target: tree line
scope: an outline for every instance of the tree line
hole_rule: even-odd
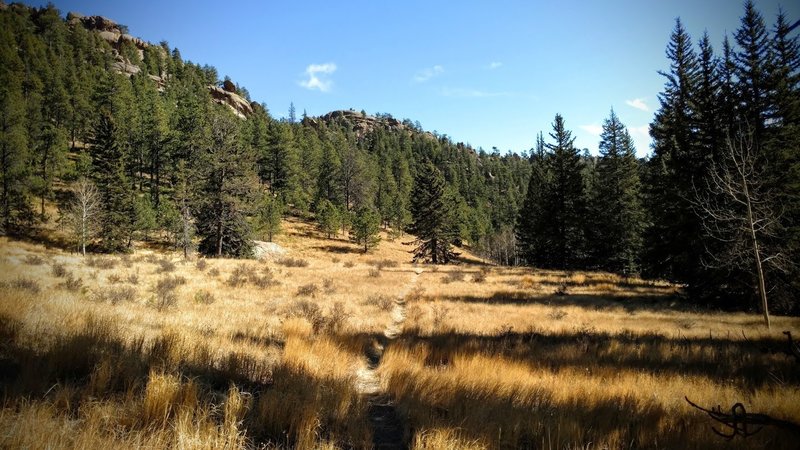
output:
[[[366,130],[344,115],[323,119],[297,115],[293,104],[286,119],[275,119],[266,106],[253,103],[253,113],[243,120],[211,99],[208,85],[234,90],[249,100],[246,89],[219,77],[215,68],[186,61],[165,42],[139,50],[123,45],[118,52],[96,34],[64,21],[55,7],[29,8],[14,3],[0,11],[0,128],[1,226],[4,234],[31,233],[52,217],[74,232],[76,247],[99,251],[127,251],[135,240],[166,239],[177,248],[211,255],[248,256],[255,239],[271,240],[280,230],[281,218],[289,213],[315,220],[328,238],[350,237],[366,250],[377,244],[377,231],[382,228],[397,236],[409,231],[417,237],[414,259],[440,262],[454,260],[452,245],[464,245],[498,263],[565,269],[593,269],[663,278],[686,284],[692,297],[724,305],[752,300],[756,275],[748,249],[758,240],[774,307],[787,311],[797,308],[797,257],[800,246],[798,140],[800,51],[788,19],[781,13],[770,30],[752,2],[748,2],[732,43],[727,36],[718,55],[705,34],[694,43],[678,19],[667,47],[669,66],[652,130],[652,156],[638,160],[630,135],[612,109],[604,122],[597,156],[576,148],[564,117],[557,114],[547,137],[540,132],[532,150],[518,154],[474,149],[443,134],[424,132],[420,124],[378,113]],[[708,214],[724,207],[731,217],[743,217],[741,203],[715,188],[715,175],[733,166],[729,149],[744,141],[750,142],[756,194],[751,204],[770,212],[747,233]],[[116,54],[141,69],[130,77],[114,71]]]

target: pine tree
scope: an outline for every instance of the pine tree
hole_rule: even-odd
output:
[[[410,232],[416,236],[413,261],[429,261],[435,264],[448,264],[457,254],[451,250],[451,245],[458,237],[458,228],[453,218],[455,212],[452,200],[445,197],[445,181],[441,172],[428,160],[418,166],[411,198],[411,210],[413,221],[410,227]]]
[[[364,253],[368,253],[368,250],[377,246],[380,240],[379,232],[381,219],[379,214],[372,208],[368,206],[362,206],[356,213],[353,220],[351,239],[359,245],[363,245]]]
[[[3,220],[0,224],[0,234],[9,234],[20,230],[25,224],[30,222],[31,212],[29,201],[30,189],[28,160],[30,156],[22,83],[23,63],[15,50],[16,44],[10,23],[6,15],[2,15],[0,26],[0,98],[0,182],[2,190],[0,194],[0,206]]]
[[[320,230],[327,235],[328,240],[337,234],[342,222],[341,213],[336,206],[326,199],[321,199],[317,207],[317,211],[316,215]]]
[[[539,232],[543,227],[543,223],[547,218],[543,216],[544,200],[544,193],[550,182],[549,174],[545,166],[545,142],[543,136],[541,132],[537,137],[535,150],[530,157],[531,172],[525,198],[519,212],[515,229],[518,243],[519,252],[522,259],[530,264],[542,262],[545,249],[544,236]]]
[[[677,20],[666,51],[670,64],[670,72],[661,72],[666,79],[664,90],[659,96],[660,107],[651,126],[651,135],[653,139],[653,155],[648,163],[646,203],[651,223],[646,232],[646,268],[649,275],[687,283],[701,281],[699,274],[702,266],[703,246],[703,232],[701,224],[692,210],[690,200],[694,196],[693,185],[705,177],[702,162],[695,151],[697,139],[694,124],[696,120],[692,94],[697,91],[699,67],[689,36],[679,19]]]
[[[546,169],[549,173],[549,182],[543,194],[542,215],[547,218],[540,223],[543,228],[539,230],[545,238],[542,265],[561,269],[576,267],[585,259],[585,237],[583,232],[587,218],[584,189],[584,182],[582,178],[580,154],[573,144],[574,140],[570,131],[566,129],[562,115],[557,114],[553,124],[553,132],[549,134],[555,143],[545,145],[549,152],[545,160]]]
[[[221,106],[213,108],[210,119],[211,140],[204,156],[202,178],[202,184],[198,201],[197,227],[201,240],[199,250],[207,255],[244,257],[250,254],[252,247],[252,230],[246,216],[250,213],[257,182],[255,171],[255,155],[250,146],[241,140],[239,120]]]
[[[281,228],[281,221],[283,217],[284,210],[284,206],[279,198],[268,193],[263,198],[257,209],[257,231],[265,234],[268,242],[272,242],[275,235],[279,233]]]
[[[632,139],[612,108],[609,118],[604,121],[600,145],[600,158],[597,168],[597,184],[592,206],[594,210],[594,223],[598,239],[591,243],[595,249],[595,259],[603,269],[619,273],[628,274],[637,273],[642,241],[642,235],[644,224],[644,213],[641,201],[639,170]]]
[[[762,16],[756,9],[752,0],[746,0],[745,5],[745,11],[734,37],[739,49],[734,56],[736,73],[738,82],[737,89],[742,107],[741,114],[744,121],[744,129],[753,129],[756,146],[762,146],[767,119],[772,114],[770,98],[771,82],[770,77],[771,55],[767,30]]]
[[[102,211],[100,215],[100,236],[103,249],[110,252],[126,251],[129,247],[134,229],[136,214],[134,196],[125,171],[123,155],[117,143],[115,125],[112,117],[106,112],[101,115],[95,127],[91,143],[93,175],[102,200]]]

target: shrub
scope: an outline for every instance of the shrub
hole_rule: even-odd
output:
[[[277,261],[277,263],[282,265],[286,267],[307,267],[309,264],[307,260],[299,258],[286,257]]]
[[[421,286],[417,286],[407,294],[405,300],[408,301],[416,301],[420,300],[423,296],[424,292],[424,287],[423,289]]]
[[[30,254],[32,255],[27,255],[23,260],[25,264],[32,265],[40,265],[44,264],[45,260],[41,257],[42,256]]]
[[[199,290],[195,293],[194,298],[195,302],[202,304],[206,304],[206,305],[214,303],[216,299],[213,293],[209,291],[205,290]]]
[[[355,266],[355,264],[353,261],[347,260],[349,261],[344,262],[343,266],[346,268],[351,268]]]
[[[449,272],[443,279],[442,282],[446,284],[463,281],[465,277],[464,273],[460,271],[451,271],[453,272]]]
[[[485,282],[487,278],[490,271],[490,269],[483,267],[485,268],[482,268],[472,276],[472,281],[476,283],[481,283]]]
[[[213,277],[218,277],[220,274],[220,272],[218,268],[214,267],[208,271],[208,275],[212,276]]]
[[[83,282],[81,278],[77,278],[71,273],[67,273],[64,282],[60,285],[70,292],[76,292],[81,290],[83,286]]]
[[[274,278],[273,274],[269,268],[263,268],[262,275],[252,274],[250,278],[250,282],[257,287],[264,289],[278,284],[278,283]]]
[[[131,273],[127,276],[126,280],[129,284],[136,285],[138,285],[139,281],[138,273]]]
[[[159,311],[163,311],[175,305],[178,299],[176,291],[177,287],[183,284],[186,282],[185,278],[176,276],[168,276],[158,281],[154,289],[154,297],[152,303],[155,308]]]
[[[196,269],[200,271],[204,271],[207,268],[208,264],[206,260],[207,259],[201,258],[200,260],[199,258],[195,264]]]
[[[138,293],[135,288],[128,286],[121,286],[123,287],[118,287],[99,289],[93,292],[94,300],[100,302],[109,302],[112,304],[116,304],[125,301],[134,301]]]
[[[431,311],[434,330],[440,328],[443,323],[446,319],[449,314],[449,308],[445,305],[440,303],[436,303],[431,306]]]
[[[324,323],[324,317],[318,304],[306,299],[298,299],[289,307],[289,315],[292,317],[301,317],[307,320],[312,325],[312,329],[316,332],[321,328]]]
[[[336,292],[336,288],[334,282],[331,278],[327,278],[323,279],[323,287],[324,291],[328,294],[332,294]]]
[[[319,288],[316,284],[312,283],[310,284],[304,285],[298,288],[297,295],[300,296],[306,296],[315,297],[319,290]]]
[[[110,257],[91,256],[86,259],[86,265],[92,268],[103,270],[113,269],[117,264],[117,260]]]
[[[374,265],[377,269],[381,270],[385,268],[394,268],[399,266],[399,263],[396,261],[388,259],[381,259],[383,260],[378,260],[372,261],[372,265]]]
[[[567,316],[567,312],[560,309],[555,309],[547,314],[550,319],[554,320],[558,320],[562,319]]]
[[[391,310],[394,304],[394,299],[387,295],[379,294],[376,294],[368,296],[364,303],[368,305],[373,305],[379,308],[379,309],[388,311]]]
[[[380,269],[376,268],[370,268],[368,272],[368,276],[371,277],[376,278],[380,277],[381,273]]]
[[[564,296],[568,294],[567,290],[567,286],[565,283],[561,283],[556,289],[554,292],[555,295],[560,296]]]
[[[107,281],[111,284],[117,284],[122,282],[122,278],[117,274],[112,274],[107,277]]]
[[[20,277],[10,283],[10,287],[21,290],[26,291],[32,294],[37,294],[41,292],[41,286],[39,281],[33,279],[22,277]]]
[[[67,271],[66,267],[63,263],[55,262],[54,262],[51,267],[52,273],[55,277],[62,278],[66,276],[67,275]]]
[[[234,268],[226,282],[227,285],[233,287],[239,287],[244,286],[247,282],[249,278],[255,276],[255,272],[253,268],[245,264],[240,264]]]
[[[344,304],[338,300],[330,310],[325,322],[324,327],[328,332],[336,333],[342,330],[347,321],[351,316],[350,312],[346,310]]]
[[[156,273],[171,273],[175,271],[176,267],[175,263],[168,259],[162,258],[157,261],[157,266]]]

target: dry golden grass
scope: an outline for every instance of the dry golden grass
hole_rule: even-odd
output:
[[[386,235],[376,251],[366,255],[345,239],[326,240],[309,224],[291,219],[276,240],[298,263],[215,259],[184,260],[176,254],[143,247],[126,256],[81,257],[68,252],[0,238],[0,383],[3,401],[0,416],[0,447],[7,448],[372,448],[375,430],[370,426],[370,399],[359,391],[357,374],[366,370],[365,350],[385,347],[378,370],[382,392],[394,400],[410,447],[419,449],[478,448],[796,448],[794,437],[769,429],[747,440],[724,441],[710,433],[708,420],[685,403],[684,395],[701,404],[728,407],[740,400],[749,410],[800,423],[800,374],[796,362],[781,353],[784,329],[800,334],[799,318],[773,317],[773,331],[766,330],[755,314],[715,312],[693,308],[678,300],[679,286],[594,272],[562,272],[490,267],[465,252],[467,263],[437,267],[410,264],[408,237],[390,241]],[[400,317],[394,300],[404,296]]]

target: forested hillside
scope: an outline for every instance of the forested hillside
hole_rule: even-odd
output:
[[[669,61],[659,110],[650,129],[654,142],[650,159],[638,160],[629,134],[612,109],[605,122],[597,157],[575,148],[567,119],[557,114],[548,135],[540,133],[529,154],[504,154],[474,149],[443,134],[425,132],[419,123],[355,110],[334,112],[320,117],[298,116],[292,104],[287,119],[276,120],[264,103],[251,102],[247,91],[209,66],[186,61],[167,43],[149,44],[127,34],[126,28],[101,17],[64,16],[53,6],[39,9],[12,3],[0,10],[0,140],[2,233],[35,237],[46,224],[56,221],[73,236],[73,246],[94,251],[125,252],[135,240],[165,240],[186,252],[196,247],[206,255],[249,256],[253,239],[269,240],[279,230],[281,216],[294,215],[314,220],[331,236],[346,230],[368,250],[378,224],[400,236],[405,230],[424,236],[431,211],[419,200],[432,180],[443,179],[436,209],[447,256],[450,244],[465,245],[499,263],[563,269],[596,269],[661,278],[688,284],[693,297],[723,305],[754,305],[769,292],[773,310],[797,311],[800,197],[800,51],[792,20],[780,15],[770,29],[750,1],[735,34],[715,53],[708,35],[694,41],[678,20],[666,49]],[[531,124],[531,136],[546,124]]]

